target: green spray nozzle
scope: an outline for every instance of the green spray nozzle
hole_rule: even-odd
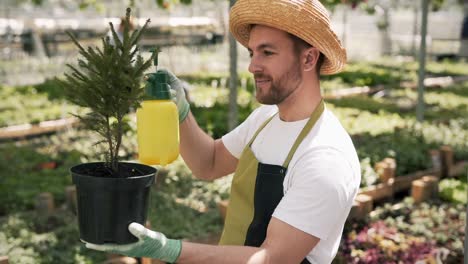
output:
[[[158,62],[158,55],[161,51],[159,50],[161,49],[157,47],[155,48],[150,49],[150,52],[152,52],[154,57],[153,58],[153,65],[154,65],[156,70],[157,70]]]
[[[151,100],[164,100],[171,99],[170,88],[167,82],[168,78],[167,73],[161,70],[157,70],[158,60],[158,53],[160,52],[159,48],[155,48],[151,50],[154,57],[153,61],[156,71],[155,73],[151,73],[147,75],[146,81],[147,81],[145,89],[150,101]]]

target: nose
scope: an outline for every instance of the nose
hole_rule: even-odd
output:
[[[258,59],[255,55],[253,55],[250,60],[250,63],[248,69],[250,73],[256,73],[261,72],[263,68],[262,68],[261,64]]]

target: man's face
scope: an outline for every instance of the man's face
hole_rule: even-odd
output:
[[[256,25],[251,29],[248,47],[251,59],[249,67],[249,71],[254,74],[256,89],[256,97],[259,102],[263,104],[280,104],[294,92],[302,81],[301,69],[298,56],[294,50],[294,45],[293,41],[287,32],[273,28],[261,25]]]

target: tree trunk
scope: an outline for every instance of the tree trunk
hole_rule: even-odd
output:
[[[390,55],[392,51],[392,46],[389,29],[390,27],[389,11],[389,7],[384,7],[383,10],[383,26],[380,32],[381,36],[381,51],[382,55]]]
[[[412,41],[411,54],[414,58],[415,60],[417,59],[416,44],[418,32],[419,24],[419,5],[415,5],[413,9],[414,14],[413,27],[413,36]]]
[[[238,80],[237,67],[237,43],[234,37],[229,33],[229,51],[230,61],[229,96],[229,106],[228,123],[229,131],[236,127],[237,123],[238,116],[237,97],[237,84]],[[230,8],[235,4],[235,0],[230,0]]]
[[[418,85],[418,101],[416,114],[418,122],[422,122],[424,118],[424,81],[425,75],[426,53],[426,41],[427,29],[428,11],[428,7],[429,3],[428,0],[421,0],[422,5],[421,36],[421,44],[419,52],[419,62]]]

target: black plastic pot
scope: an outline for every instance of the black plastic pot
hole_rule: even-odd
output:
[[[146,219],[151,185],[154,183],[157,171],[155,168],[146,165],[134,163],[121,163],[119,164],[137,172],[137,176],[122,178],[100,177],[86,174],[103,166],[102,162],[95,163],[86,163],[75,166],[70,169],[73,181],[76,186],[77,194],[77,208],[80,236],[81,240],[96,244],[112,243],[117,244],[125,244],[136,242],[137,238],[132,235],[128,230],[128,225],[132,222],[145,223]]]

